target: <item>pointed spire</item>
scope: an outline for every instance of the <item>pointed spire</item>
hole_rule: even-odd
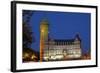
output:
[[[81,41],[79,34],[76,34],[75,39]]]

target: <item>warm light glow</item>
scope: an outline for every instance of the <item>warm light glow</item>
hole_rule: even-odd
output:
[[[43,28],[41,31],[42,32],[44,32]]]
[[[29,57],[29,54],[27,53],[25,53],[23,57],[23,59]]]
[[[32,59],[36,58],[36,56],[34,55],[32,55],[31,58]]]
[[[45,44],[45,40],[47,40],[48,36],[48,23],[47,22],[43,20],[41,23],[40,28],[40,62],[44,61],[43,60],[44,55],[43,57],[44,51],[45,46],[44,48]]]
[[[25,53],[25,57],[28,57],[30,55],[27,53]]]

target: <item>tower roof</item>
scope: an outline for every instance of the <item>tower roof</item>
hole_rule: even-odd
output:
[[[43,25],[48,25],[48,20],[46,19],[42,19],[42,21],[40,23]]]

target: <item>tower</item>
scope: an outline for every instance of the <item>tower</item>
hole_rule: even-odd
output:
[[[49,25],[48,27],[48,21],[45,19],[43,19],[40,23],[40,62],[44,61],[43,60],[43,55],[45,43],[48,39],[48,29]]]

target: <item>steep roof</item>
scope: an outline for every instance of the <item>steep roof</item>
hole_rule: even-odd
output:
[[[77,40],[81,41],[79,34],[76,34],[75,39],[79,39]]]

